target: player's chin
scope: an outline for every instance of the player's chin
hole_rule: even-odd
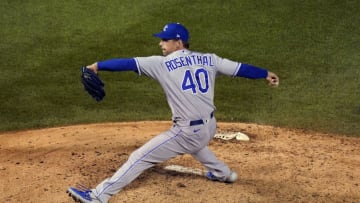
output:
[[[166,56],[170,53],[165,49],[162,49],[162,52],[164,56]]]

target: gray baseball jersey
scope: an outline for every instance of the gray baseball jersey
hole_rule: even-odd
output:
[[[137,177],[145,170],[157,163],[161,163],[171,158],[184,154],[190,154],[197,160],[204,165],[205,168],[216,176],[223,180],[230,175],[231,171],[227,165],[216,158],[214,154],[207,146],[210,141],[216,133],[216,120],[213,114],[215,108],[213,100],[214,96],[215,78],[217,74],[222,74],[231,76],[235,76],[241,64],[240,63],[221,58],[214,54],[206,54],[184,50],[180,50],[172,53],[167,56],[161,56],[139,57],[135,58],[137,65],[139,74],[148,76],[158,81],[161,85],[166,95],[168,103],[172,111],[174,124],[169,130],[158,135],[136,150],[130,155],[128,159],[111,178],[106,179],[91,191],[103,202],[107,202],[111,196],[117,193]]]
[[[153,78],[159,82],[164,90],[167,100],[172,112],[173,120],[183,119],[190,120],[204,118],[210,115],[215,109],[213,100],[214,96],[215,77],[219,73],[232,76],[236,74],[240,65],[238,62],[234,62],[227,59],[221,58],[214,54],[206,54],[184,50],[179,50],[165,57],[161,56],[141,57],[136,58],[140,74],[143,74]]]

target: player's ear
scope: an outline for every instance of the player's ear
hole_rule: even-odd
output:
[[[178,45],[180,48],[184,48],[184,42],[181,40],[177,40]]]

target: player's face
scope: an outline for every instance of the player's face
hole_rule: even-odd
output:
[[[175,51],[183,49],[183,46],[181,40],[170,40],[162,39],[159,44],[159,45],[162,50],[164,56],[166,56],[171,53]]]

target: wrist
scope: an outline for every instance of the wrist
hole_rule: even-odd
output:
[[[87,68],[92,70],[96,73],[98,71],[98,67],[97,63],[97,62],[90,65],[86,66]]]

